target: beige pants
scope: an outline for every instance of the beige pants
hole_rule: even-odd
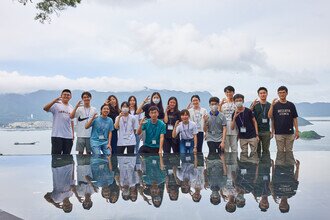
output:
[[[293,150],[293,145],[295,136],[294,134],[290,134],[288,135],[275,135],[276,144],[277,146],[277,150],[282,152],[291,151]]]
[[[242,152],[248,152],[248,146],[250,146],[251,150],[251,152],[256,152],[257,150],[258,143],[257,138],[252,138],[250,139],[240,139],[240,145]]]
[[[237,137],[238,139],[237,135],[226,135],[225,146],[225,152],[230,152],[230,150],[231,148],[231,152],[237,152],[238,150],[238,142]]]

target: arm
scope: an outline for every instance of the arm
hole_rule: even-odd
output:
[[[203,117],[204,123],[203,129],[205,133],[208,131],[208,115],[204,115]]]
[[[254,116],[252,119],[254,126],[256,134],[256,137],[259,142],[259,138],[258,127],[257,122]]]
[[[137,134],[140,135],[142,134],[142,125],[145,123],[146,119],[145,117],[144,117],[139,124],[138,131],[137,129]]]
[[[92,119],[87,122],[85,126],[85,129],[89,129],[91,126],[93,122],[97,116],[97,113],[95,113],[92,118]]]
[[[108,142],[107,146],[109,149],[111,153],[112,148],[111,145],[112,134],[112,131],[109,131],[108,138]]]
[[[299,173],[300,161],[298,160],[296,160],[296,167],[295,176],[295,180],[298,181]]]
[[[169,108],[168,105],[164,113],[164,119],[163,120],[166,125],[168,122],[168,114]]]
[[[160,134],[160,142],[159,153],[160,155],[163,151],[164,138],[164,134]]]
[[[268,118],[273,118],[273,108],[276,102],[277,102],[277,98],[275,98],[272,102],[270,108],[268,112]]]
[[[179,121],[177,120],[175,124],[174,128],[172,132],[172,138],[176,138],[178,133],[177,130],[178,124],[179,126]]]
[[[299,133],[298,122],[298,118],[297,117],[293,119],[294,126],[295,130],[295,139],[299,139]]]
[[[222,139],[221,143],[219,147],[223,150],[225,149],[226,138],[227,132],[227,126],[223,126],[223,132]]]
[[[71,125],[73,137],[73,141],[74,139],[74,123],[75,122],[71,121]]]
[[[236,109],[234,115],[234,116],[231,122],[231,127],[230,125],[232,131],[233,130],[235,129],[236,119],[239,114],[239,113]]]
[[[197,153],[197,136],[198,135],[194,134],[194,145],[193,152],[196,153]]]
[[[258,102],[258,99],[256,99],[251,103],[250,110],[253,111],[254,111],[254,108]]]
[[[54,104],[59,102],[61,98],[59,97],[55,99],[49,103],[44,106],[43,110],[47,112],[49,112],[50,109]]]
[[[147,96],[144,100],[140,105],[136,111],[136,114],[139,114],[143,112],[143,109],[142,109],[145,104],[150,100],[150,96]]]
[[[79,101],[78,102],[73,110],[70,114],[70,118],[72,119],[75,118],[75,115],[78,108],[81,104],[82,101],[81,100]]]
[[[121,123],[119,123],[121,118],[123,115],[122,111],[119,115],[119,117],[118,115],[115,121],[115,124],[114,125],[115,129],[119,129],[119,124]]]

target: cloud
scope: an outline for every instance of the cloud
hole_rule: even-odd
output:
[[[256,42],[243,33],[239,33],[228,30],[218,33],[214,33],[207,35],[200,33],[193,24],[189,23],[183,25],[173,24],[171,28],[163,28],[157,23],[152,23],[147,25],[136,22],[132,22],[131,27],[136,45],[136,49],[143,52],[152,62],[160,66],[166,67],[170,67],[179,65],[183,65],[199,69],[232,70],[251,71],[254,66],[263,67],[265,64],[266,57],[262,50],[256,48]]]

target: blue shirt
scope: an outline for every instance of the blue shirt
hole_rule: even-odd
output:
[[[90,143],[91,141],[91,146],[99,146],[108,144],[108,138],[109,132],[113,131],[114,129],[113,120],[109,117],[104,118],[100,116],[93,121],[92,125],[92,129]]]

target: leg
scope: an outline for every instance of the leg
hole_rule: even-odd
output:
[[[259,143],[261,143],[262,149],[261,147],[262,151],[262,152],[269,153],[270,141],[270,132],[262,132],[264,133],[260,133],[259,136],[260,140]]]
[[[117,146],[117,153],[120,154],[124,154],[124,153],[126,146]]]
[[[140,142],[140,138],[138,134],[135,134],[136,139],[135,152],[136,153],[138,153],[139,149]]]
[[[179,139],[173,139],[173,143],[172,147],[173,153],[179,153],[180,151],[180,143]]]
[[[63,154],[71,154],[71,152],[73,144],[73,139],[63,139]]]
[[[131,146],[127,146],[127,154],[134,155],[135,145],[129,145]]]
[[[180,142],[180,154],[184,154],[186,152],[185,147],[186,149],[185,145],[185,141],[183,140],[182,140]]]
[[[94,155],[100,155],[101,154],[100,149],[100,147],[98,146],[91,146],[93,156]]]
[[[79,154],[83,154],[84,152],[85,142],[84,138],[78,137],[77,136],[76,147],[76,152],[77,150]]]
[[[277,151],[279,151],[284,152],[285,146],[285,140],[284,135],[275,135],[276,143],[277,147]]]
[[[231,152],[238,152],[238,136],[236,135],[232,135],[232,141],[231,139],[232,143]]]
[[[198,132],[197,137],[197,152],[202,152],[202,148],[204,139],[204,132]]]
[[[293,151],[293,146],[295,135],[287,135],[285,143],[285,151],[287,152],[289,151]]]
[[[229,152],[230,147],[231,139],[232,136],[230,135],[226,135],[225,146],[225,152]]]
[[[111,153],[111,152],[107,145],[105,144],[106,145],[101,145],[101,151],[102,151],[104,155],[110,155]]]
[[[171,153],[171,143],[172,141],[171,140],[173,139],[169,138],[165,138],[164,141],[164,146],[163,147],[164,153]]]
[[[61,138],[57,137],[51,137],[51,142],[52,146],[51,153],[53,155],[58,154],[62,154],[62,143]]]
[[[257,138],[253,138],[248,140],[251,150],[252,154],[253,153],[257,152],[257,148],[258,144]]]
[[[249,144],[248,139],[240,139],[240,145],[242,152],[247,153],[248,151],[248,142]]]
[[[112,154],[117,154],[117,148],[118,134],[116,129],[112,131],[111,145],[112,149]]]

